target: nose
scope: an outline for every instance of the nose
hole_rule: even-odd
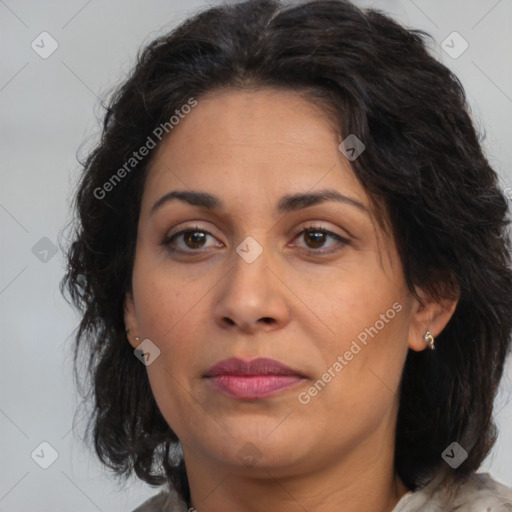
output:
[[[273,264],[267,256],[268,252],[265,248],[262,253],[253,261],[249,263],[236,253],[234,257],[233,267],[224,277],[218,285],[220,291],[214,307],[215,322],[223,329],[236,329],[248,333],[254,333],[258,331],[268,331],[282,328],[289,320],[290,314],[288,298],[291,294],[279,273],[277,265]]]

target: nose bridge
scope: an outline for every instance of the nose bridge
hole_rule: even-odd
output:
[[[261,235],[258,240],[251,236],[247,237],[235,248],[231,270],[225,277],[224,283],[215,308],[216,321],[220,322],[223,326],[235,324],[244,329],[254,329],[258,324],[282,323],[287,315],[286,299],[276,277],[269,267],[274,260],[271,256],[271,250],[268,243],[268,238]]]
[[[267,268],[269,261],[270,251],[269,244],[264,240],[262,236],[258,236],[261,243],[251,236],[247,236],[236,248],[233,257],[233,268],[227,277],[233,287],[233,292],[248,297],[252,294],[257,294],[267,293],[266,290],[270,283],[268,281],[271,275]]]

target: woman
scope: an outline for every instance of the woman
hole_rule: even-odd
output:
[[[92,420],[95,450],[103,463],[125,477],[133,471],[150,485],[169,485],[137,511],[320,510],[360,511],[511,510],[512,491],[486,474],[475,473],[495,442],[493,403],[510,347],[512,292],[506,201],[482,151],[468,111],[462,86],[451,72],[427,53],[422,32],[407,30],[377,11],[362,11],[346,1],[319,1],[288,7],[267,0],[209,9],[147,46],[129,78],[116,93],[106,114],[101,142],[87,160],[76,200],[78,219],[64,285],[83,314],[76,340],[88,355],[95,410]]]

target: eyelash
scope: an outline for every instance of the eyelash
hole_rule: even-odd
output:
[[[329,254],[341,249],[345,246],[349,244],[349,240],[321,226],[312,225],[303,228],[294,235],[293,240],[308,232],[317,233],[321,233],[337,240],[338,242],[334,247],[327,250],[316,249],[312,248],[302,247],[299,248],[310,254],[320,255],[325,254]],[[166,236],[162,243],[165,246],[173,253],[196,253],[207,252],[200,249],[193,249],[185,250],[172,247],[174,240],[185,233],[192,233],[199,232],[213,237],[212,234],[196,225],[196,226],[185,228],[169,236]]]

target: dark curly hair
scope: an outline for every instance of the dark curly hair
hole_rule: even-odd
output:
[[[322,0],[290,5],[264,0],[210,8],[199,13],[168,34],[157,38],[139,53],[136,66],[106,107],[101,140],[87,157],[74,204],[76,214],[67,255],[69,267],[60,287],[82,313],[74,348],[75,376],[80,386],[79,369],[86,369],[87,398],[93,395],[94,409],[86,429],[93,427],[95,449],[102,462],[124,478],[133,473],[152,486],[170,482],[187,502],[190,494],[183,458],[172,453],[179,441],[162,416],[152,394],[145,368],[135,357],[126,336],[123,313],[125,296],[130,290],[141,197],[151,154],[114,182],[112,178],[155,131],[183,105],[215,89],[271,87],[297,91],[323,107],[327,115],[335,119],[341,136],[356,135],[367,148],[351,165],[356,176],[381,214],[380,223],[394,235],[409,289],[417,296],[419,287],[436,300],[459,296],[455,313],[437,340],[436,352],[409,350],[402,376],[396,437],[395,470],[411,491],[423,486],[444,463],[440,453],[455,440],[468,452],[468,458],[453,473],[455,480],[477,470],[496,440],[496,428],[492,418],[493,404],[510,346],[512,323],[512,279],[506,198],[498,186],[498,179],[483,153],[462,86],[452,72],[429,54],[426,32],[406,29],[377,10],[361,10],[345,0]],[[87,364],[77,364],[82,349],[88,355]]]

